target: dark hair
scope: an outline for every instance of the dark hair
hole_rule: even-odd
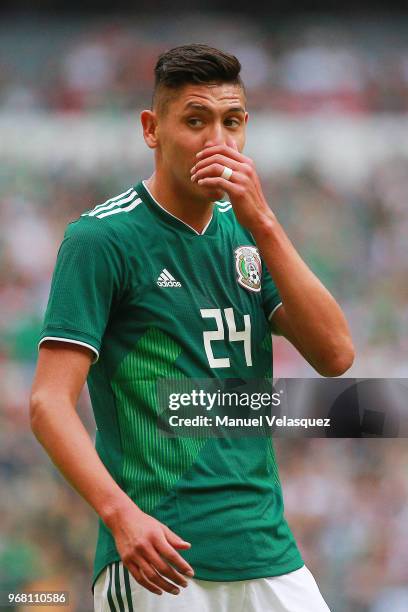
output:
[[[153,96],[153,106],[156,101],[158,91],[164,88],[176,90],[187,84],[226,83],[236,84],[245,89],[240,76],[241,64],[235,56],[215,48],[202,44],[190,44],[176,47],[161,54],[158,59],[155,68],[155,84]]]

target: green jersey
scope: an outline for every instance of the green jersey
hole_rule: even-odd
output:
[[[165,437],[158,432],[157,380],[203,378],[252,380],[272,377],[272,340],[269,319],[282,300],[261,259],[252,235],[237,222],[230,202],[215,202],[212,218],[201,234],[165,210],[142,182],[84,214],[68,226],[58,254],[40,342],[50,339],[72,342],[89,347],[96,355],[87,380],[97,427],[96,450],[116,482],[143,511],[155,517],[193,545],[180,553],[192,566],[199,580],[232,581],[279,575],[298,569],[304,564],[283,515],[283,500],[271,437]],[[100,520],[93,581],[107,564],[121,559],[108,528]]]

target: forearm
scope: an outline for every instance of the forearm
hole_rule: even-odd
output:
[[[228,193],[238,221],[252,233],[261,254],[281,295],[284,307],[278,310],[274,317],[274,322],[279,319],[278,328],[294,344],[319,373],[328,376],[338,376],[351,366],[354,356],[354,351],[346,320],[340,308],[332,296],[307,266],[298,254],[266,201],[253,161],[241,153],[233,139],[227,139],[227,143],[206,147],[198,153],[199,160],[192,169],[192,181],[200,185],[223,190]],[[223,175],[226,167],[234,174],[228,178]]]
[[[271,214],[253,233],[258,247],[266,265],[281,295],[287,317],[290,322],[291,330],[296,337],[298,343],[303,349],[303,354],[307,353],[310,362],[319,370],[325,368],[325,364],[351,361],[353,349],[348,325],[341,309],[333,297],[301,258],[275,216]]]
[[[164,591],[176,594],[180,591],[175,585],[188,586],[185,575],[194,576],[194,569],[178,554],[177,549],[189,549],[191,545],[159,521],[145,513],[126,495],[113,479],[101,461],[84,426],[79,417],[71,400],[58,398],[53,401],[41,400],[34,391],[31,402],[31,426],[34,433],[60,471],[79,493],[96,511],[113,534],[116,547],[123,563],[136,579],[138,583],[150,591],[159,595]]]
[[[129,504],[130,499],[114,480],[100,459],[86,430],[75,409],[68,400],[58,398],[52,406],[49,401],[41,401],[33,397],[31,404],[31,426],[35,435],[59,470],[84,499],[89,503],[108,526],[113,518],[119,510]],[[58,402],[58,409],[54,406]]]

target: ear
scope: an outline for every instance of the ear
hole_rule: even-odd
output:
[[[149,110],[142,111],[140,116],[143,132],[144,139],[146,143],[149,148],[153,149],[157,147],[157,121],[156,112]]]

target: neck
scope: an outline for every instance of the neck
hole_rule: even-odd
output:
[[[154,198],[167,211],[194,229],[200,234],[208,224],[213,214],[213,203],[200,199],[188,192],[184,192],[167,177],[163,178],[159,177],[156,171],[146,182],[146,185]]]

